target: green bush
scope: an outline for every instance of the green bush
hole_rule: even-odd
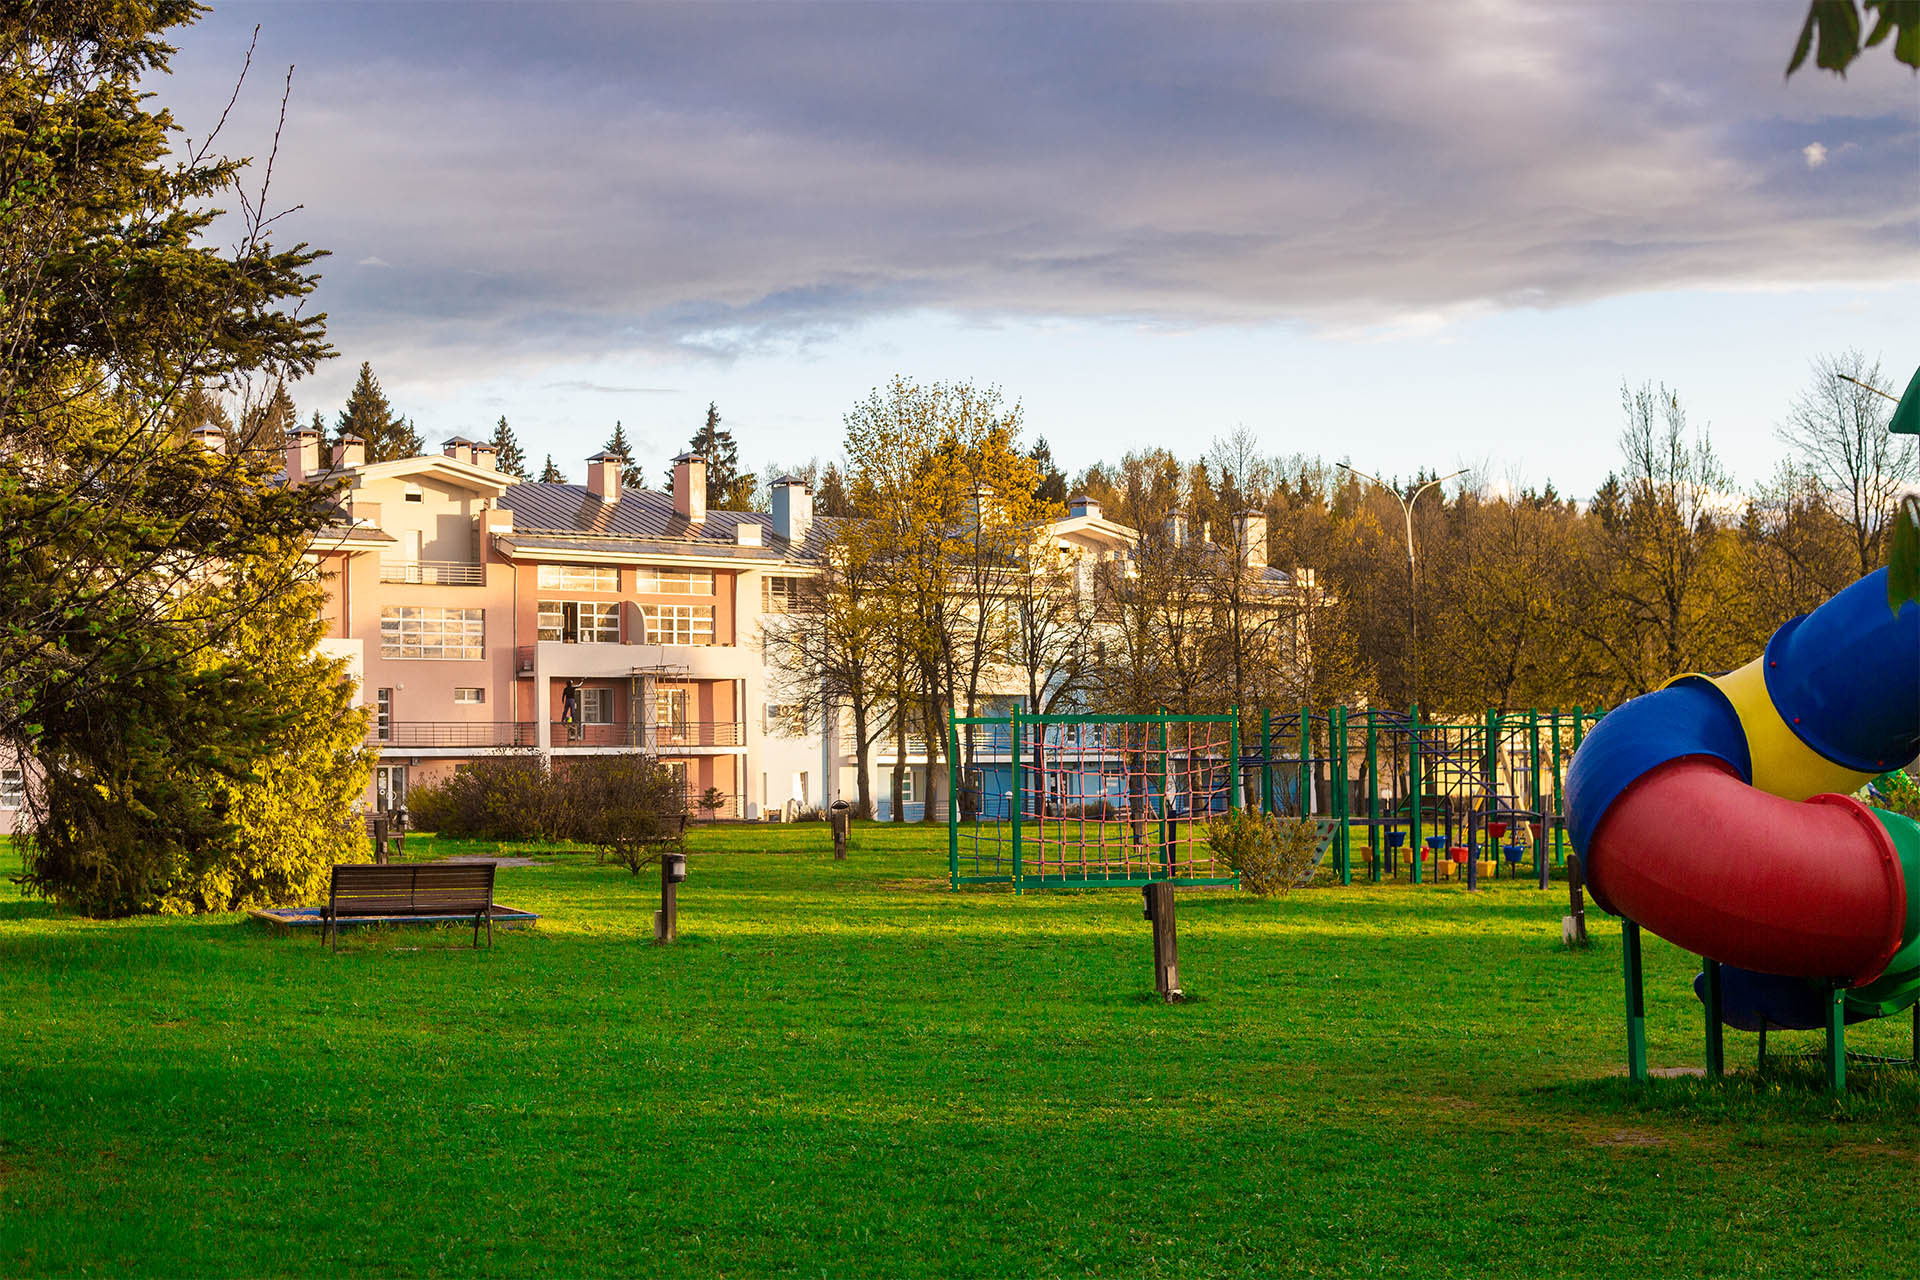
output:
[[[554,775],[534,754],[516,754],[483,758],[463,767],[443,783],[416,787],[407,800],[410,826],[456,837],[495,840],[552,840],[561,836],[562,801]]]
[[[1207,840],[1215,856],[1240,877],[1240,887],[1261,897],[1283,893],[1299,884],[1312,868],[1319,830],[1311,819],[1290,818],[1237,809],[1209,824]]]
[[[636,874],[667,848],[682,844],[685,795],[677,776],[656,760],[635,754],[576,761],[555,776],[563,799],[561,827],[566,837],[588,844]]]
[[[1879,793],[1869,798],[1878,807],[1920,821],[1920,786],[1905,770],[1893,772],[1877,783],[1874,789]]]

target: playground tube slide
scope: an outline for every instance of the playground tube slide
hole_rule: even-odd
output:
[[[1911,763],[1920,751],[1920,607],[1908,602],[1897,615],[1888,608],[1885,569],[1854,583],[1809,614],[1784,624],[1753,663],[1722,676],[1685,675],[1616,709],[1595,725],[1572,762],[1567,779],[1567,821],[1590,891],[1599,905],[1723,966],[1723,1019],[1734,1026],[1814,1027],[1822,1024],[1823,984],[1840,983],[1850,1021],[1895,1012],[1920,999],[1920,824],[1849,798],[1874,776]]]

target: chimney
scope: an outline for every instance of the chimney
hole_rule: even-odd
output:
[[[365,444],[361,437],[349,434],[342,436],[333,448],[333,465],[335,469],[356,468],[365,465]]]
[[[756,522],[742,518],[736,525],[735,541],[737,546],[748,547],[758,547],[763,545],[763,528]]]
[[[224,455],[226,444],[226,437],[220,429],[209,424],[194,429],[190,434],[191,439],[210,452]]]
[[[1184,512],[1175,510],[1165,517],[1163,523],[1166,539],[1174,546],[1184,546],[1187,541],[1187,518]]]
[[[288,433],[285,449],[285,469],[289,483],[296,485],[304,483],[319,471],[320,434],[310,428],[300,428]]]
[[[691,524],[700,525],[704,523],[706,516],[707,464],[703,456],[692,452],[674,458],[673,495],[676,512]]]
[[[470,464],[474,463],[473,448],[474,442],[464,437],[456,437],[443,442],[443,454],[458,461]]]
[[[1241,567],[1249,569],[1265,569],[1268,564],[1267,537],[1267,519],[1263,512],[1245,511],[1234,516],[1235,545],[1240,558]]]
[[[485,470],[497,471],[496,451],[491,444],[483,442],[475,442],[472,447],[472,460],[475,465]]]
[[[1069,513],[1071,518],[1089,518],[1098,519],[1102,517],[1102,508],[1099,502],[1082,493],[1069,499]]]
[[[804,542],[813,519],[813,501],[810,489],[804,481],[791,476],[783,476],[771,485],[772,499],[773,529],[776,536],[795,546]]]
[[[588,487],[591,493],[605,503],[617,504],[621,496],[621,473],[625,462],[619,454],[609,451],[588,458]]]

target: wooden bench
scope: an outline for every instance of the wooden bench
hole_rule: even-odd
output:
[[[338,923],[342,918],[373,922],[415,923],[472,918],[474,925],[474,945],[477,950],[481,923],[486,925],[489,947],[492,943],[493,897],[496,867],[493,863],[395,865],[343,864],[332,866],[329,900],[323,913],[322,942],[331,934],[335,951],[338,947]]]

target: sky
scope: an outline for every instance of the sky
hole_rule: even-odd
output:
[[[846,410],[891,376],[998,384],[1069,471],[1155,445],[1189,457],[1241,427],[1273,454],[1314,453],[1390,477],[1463,466],[1584,496],[1614,464],[1622,383],[1668,384],[1747,484],[1764,479],[1782,452],[1773,431],[1819,355],[1855,347],[1883,361],[1883,384],[1900,389],[1920,363],[1920,79],[1876,48],[1843,79],[1809,68],[1783,77],[1805,0],[1202,3],[522,4],[419,3],[219,4],[178,37],[172,76],[151,86],[195,140],[220,119],[259,27],[251,65],[217,142],[228,155],[274,156],[269,204],[290,210],[277,234],[330,249],[315,299],[340,356],[292,389],[303,414],[336,414],[362,359],[428,441],[487,433],[504,414],[536,460],[549,452],[576,479],[619,419],[645,460],[662,469],[716,404],[750,467],[836,456]]]

